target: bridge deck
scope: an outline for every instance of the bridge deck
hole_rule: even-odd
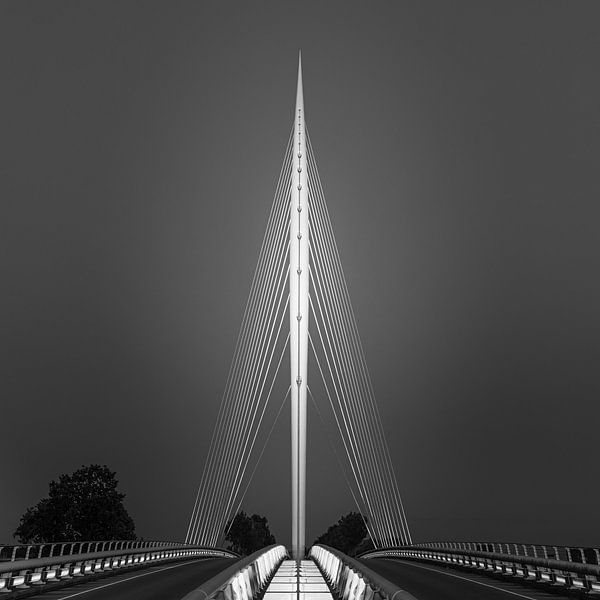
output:
[[[314,562],[310,560],[302,560],[298,569],[296,561],[286,560],[281,565],[274,576],[265,593],[264,600],[333,600],[328,586]]]
[[[408,592],[420,600],[570,600],[561,587],[547,590],[525,585],[526,582],[504,576],[492,576],[488,573],[476,571],[465,571],[441,565],[396,559],[371,559],[364,561],[365,565]]]

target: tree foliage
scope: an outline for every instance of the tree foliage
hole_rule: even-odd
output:
[[[275,537],[271,534],[267,518],[254,513],[250,518],[243,510],[232,519],[234,520],[227,522],[225,539],[228,544],[228,548],[242,555],[248,555],[262,548],[276,543]]]
[[[363,541],[367,535],[367,530],[365,524],[366,517],[356,512],[350,512],[339,519],[337,523],[329,527],[326,532],[316,539],[314,543],[327,545],[337,549],[346,554],[354,554],[356,549]]]
[[[124,494],[117,491],[116,473],[109,470],[107,466],[91,465],[82,467],[71,474],[61,475],[57,481],[50,481],[48,497],[40,500],[36,506],[28,508],[22,517],[14,535],[22,543],[42,543],[52,541],[68,541],[128,539],[136,539],[134,522],[123,505]]]

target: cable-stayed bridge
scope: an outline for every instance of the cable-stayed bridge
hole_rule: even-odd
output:
[[[341,440],[340,449],[334,451],[358,511],[366,516],[365,524],[376,547],[410,544],[411,536],[377,407],[369,374],[305,118],[301,66],[298,75],[295,115],[240,331],[204,473],[198,491],[186,537],[187,542],[205,545],[218,545],[228,522],[238,511],[251,478],[250,461],[254,454],[260,456],[256,444],[269,402],[275,401],[281,407],[291,398],[292,440],[292,543],[295,556],[303,555],[305,543],[306,420],[307,404],[309,398],[320,416],[328,409]],[[287,391],[282,398],[273,399],[274,386],[280,370],[289,371]],[[316,371],[308,375],[309,353]],[[319,384],[319,394],[310,386],[313,379]]]
[[[43,595],[47,598],[164,598],[248,600],[301,600],[370,600],[375,597],[397,600],[440,598],[551,598],[600,594],[600,551],[596,548],[578,548],[497,542],[454,542],[414,544],[379,413],[306,121],[301,65],[299,61],[294,118],[205,465],[194,500],[184,542],[62,542],[0,548],[0,591],[11,597]],[[326,428],[337,433],[330,445],[374,549],[355,559],[323,545],[306,549],[305,524],[311,507],[306,504],[307,405],[309,401]],[[221,548],[233,517],[240,510],[271,435],[288,402],[291,421],[291,499],[291,510],[292,548],[277,545],[243,558]]]

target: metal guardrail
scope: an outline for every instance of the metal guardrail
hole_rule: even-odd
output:
[[[520,556],[538,557],[579,563],[600,565],[600,550],[596,548],[584,547],[539,545],[518,543],[492,542],[451,542],[427,542],[419,544],[413,544],[412,547],[424,548],[453,549],[490,552]]]
[[[148,542],[114,542],[115,545],[124,547],[95,551],[95,544],[113,544],[113,542],[78,542],[79,546],[74,548],[65,543],[62,554],[32,557],[32,549],[38,546],[29,546],[30,551],[25,553],[30,558],[17,558],[19,553],[10,553],[15,559],[6,559],[0,563],[0,592],[11,592],[55,582],[69,582],[89,575],[131,567],[138,567],[146,564],[150,566],[159,563],[187,558],[213,557],[238,558],[238,554],[225,550],[174,543]],[[45,553],[38,547],[37,555]],[[43,547],[52,546],[44,543]]]
[[[549,584],[586,592],[600,592],[600,567],[597,549],[578,548],[579,554],[574,553],[572,548],[556,546],[537,546],[525,544],[458,542],[440,542],[429,544],[418,544],[393,548],[386,548],[370,551],[359,555],[360,559],[379,558],[397,558],[430,561],[446,565],[511,576],[539,584]]]
[[[323,545],[315,545],[310,549],[309,556],[313,558],[321,571],[327,582],[338,594],[341,600],[416,600],[414,596],[390,582],[361,563],[337,550]]]
[[[187,547],[180,542],[164,541],[120,540],[112,540],[110,541],[72,541],[22,545],[10,545],[0,546],[0,561],[29,560],[27,559],[80,554],[85,553],[130,549],[157,547],[161,546],[180,547]]]
[[[262,549],[240,560],[185,596],[182,600],[205,600],[209,599],[224,600],[251,600],[262,594],[287,554],[285,547],[281,545],[275,545]]]

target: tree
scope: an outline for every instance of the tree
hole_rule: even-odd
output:
[[[365,545],[361,543],[368,534],[365,523],[366,517],[357,512],[350,512],[339,519],[337,523],[329,527],[326,532],[316,539],[314,543],[327,545],[337,549],[346,554],[353,554],[355,549],[360,545],[361,547]]]
[[[267,518],[254,513],[250,518],[243,510],[232,519],[232,521],[227,522],[225,540],[229,543],[228,548],[237,553],[243,555],[248,555],[262,548],[276,543],[275,537],[271,533],[269,527]]]
[[[22,517],[14,535],[22,543],[37,543],[65,541],[136,539],[134,522],[123,505],[124,494],[117,491],[116,473],[109,470],[108,466],[91,465],[82,467],[69,475],[61,475],[57,481],[50,481],[48,497],[40,500],[36,506],[28,508]]]

